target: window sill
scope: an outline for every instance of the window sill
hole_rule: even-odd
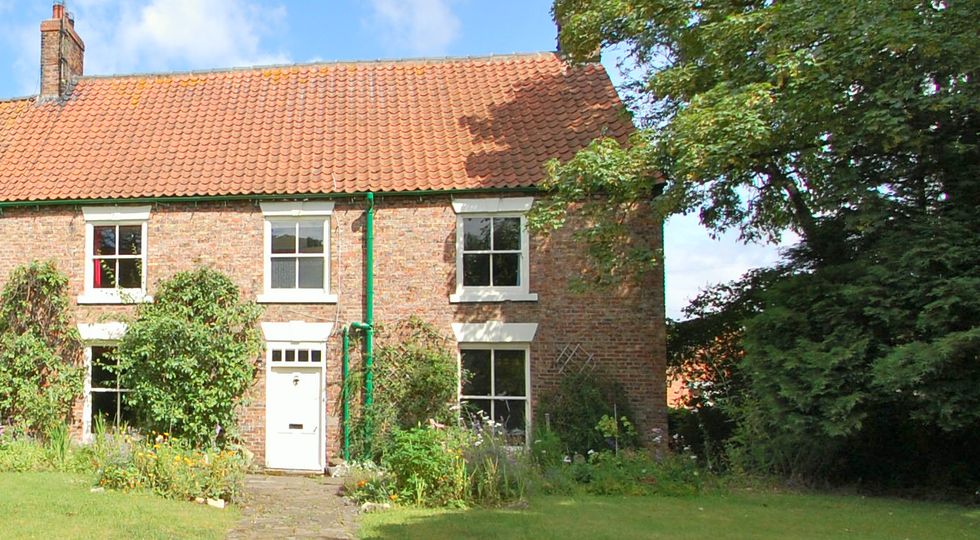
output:
[[[77,297],[77,303],[81,305],[88,304],[130,304],[153,303],[153,297],[140,290],[90,290],[85,292]]]
[[[538,301],[538,295],[535,293],[502,291],[496,290],[473,290],[465,291],[450,295],[449,299],[450,303],[504,302],[506,301],[523,302],[534,302]]]
[[[308,291],[291,291],[276,291],[264,293],[257,296],[257,302],[261,304],[289,303],[306,304],[333,304],[337,303],[338,299],[337,295],[325,293],[321,291],[312,290]]]

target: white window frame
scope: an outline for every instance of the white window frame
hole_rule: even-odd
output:
[[[147,294],[148,272],[148,224],[151,206],[114,206],[112,207],[83,207],[82,210],[85,221],[85,235],[84,292],[77,298],[78,304],[122,304],[152,302],[152,297]],[[94,287],[95,274],[93,265],[96,257],[94,251],[94,227],[99,226],[141,226],[141,288],[121,288],[117,287],[112,289]]]
[[[491,418],[496,421],[495,408],[494,402],[498,400],[524,401],[525,426],[524,431],[524,441],[525,445],[530,442],[532,430],[531,397],[530,344],[526,343],[460,343],[458,349],[458,359],[459,381],[457,402],[461,404],[465,400],[489,400],[491,404]],[[516,350],[524,352],[525,395],[523,397],[495,395],[495,352],[503,350]],[[463,352],[467,350],[489,350],[491,355],[490,372],[491,395],[463,395],[462,372]]]
[[[312,201],[299,201],[297,202],[264,202],[260,204],[264,219],[263,269],[264,277],[264,292],[258,295],[257,302],[262,303],[337,303],[337,296],[331,292],[331,218],[334,208],[334,202]],[[324,283],[322,289],[312,288],[275,289],[271,286],[272,236],[272,223],[277,222],[300,222],[298,221],[319,222],[323,223],[324,251],[322,255],[324,262]],[[312,259],[321,254],[309,254]],[[296,254],[297,257],[304,257],[304,254]]]
[[[91,442],[93,437],[91,416],[92,412],[92,375],[93,347],[117,347],[127,329],[127,324],[118,322],[109,322],[111,323],[78,324],[79,333],[84,346],[83,352],[85,375],[83,389],[82,438],[83,442]]]
[[[534,339],[538,327],[538,323],[503,323],[496,320],[483,323],[455,323],[451,325],[458,344],[457,367],[459,381],[457,395],[457,404],[466,399],[490,399],[492,403],[497,397],[464,395],[462,387],[462,351],[467,350],[522,350],[525,354],[525,433],[525,444],[529,444],[533,428],[531,370],[530,344]],[[491,355],[491,394],[493,394],[494,380],[494,359]],[[516,399],[512,396],[500,396],[499,399]]]
[[[538,301],[538,294],[529,292],[530,266],[529,262],[530,242],[525,215],[533,203],[533,197],[509,198],[453,199],[452,206],[457,215],[456,230],[456,292],[450,295],[450,303],[520,301]],[[519,218],[521,223],[521,243],[518,286],[463,286],[464,220],[468,218]]]

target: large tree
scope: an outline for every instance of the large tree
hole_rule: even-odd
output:
[[[980,256],[978,206],[980,98],[976,83],[980,44],[975,35],[980,3],[955,1],[871,0],[854,1],[556,0],[553,13],[561,25],[562,50],[575,61],[592,58],[597,47],[615,45],[628,51],[637,75],[627,89],[641,129],[629,142],[599,139],[567,163],[550,162],[546,184],[554,198],[534,216],[538,226],[559,226],[569,208],[586,212],[592,227],[582,236],[597,246],[603,268],[642,271],[653,261],[641,253],[617,248],[627,233],[622,216],[645,207],[658,218],[695,210],[712,233],[736,228],[745,240],[766,240],[792,230],[802,239],[779,267],[705,293],[687,312],[695,318],[675,326],[671,342],[676,369],[704,369],[709,388],[739,423],[734,443],[743,464],[787,473],[846,478],[856,473],[875,480],[970,482],[976,480],[975,434],[980,432],[980,283],[974,268]]]

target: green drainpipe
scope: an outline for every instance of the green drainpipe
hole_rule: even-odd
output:
[[[349,333],[350,327],[345,325],[342,331],[342,413],[343,437],[343,455],[345,462],[350,460],[350,422],[349,399]]]
[[[364,410],[365,417],[364,436],[364,458],[370,455],[372,432],[370,409],[373,403],[374,392],[373,369],[374,308],[374,203],[374,193],[369,191],[366,195],[368,206],[366,211],[365,238],[365,287],[366,291],[365,306],[365,321],[351,323],[343,329],[343,368],[344,386],[342,398],[343,402],[344,440],[344,455],[347,460],[350,456],[350,431],[348,383],[349,373],[349,333],[351,328],[365,331],[364,363],[365,381]]]

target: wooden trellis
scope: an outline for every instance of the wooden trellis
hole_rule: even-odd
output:
[[[591,372],[595,370],[597,366],[594,358],[594,354],[584,350],[580,344],[566,343],[568,344],[556,344],[555,349],[557,354],[552,366],[558,374],[571,373],[580,373]]]

